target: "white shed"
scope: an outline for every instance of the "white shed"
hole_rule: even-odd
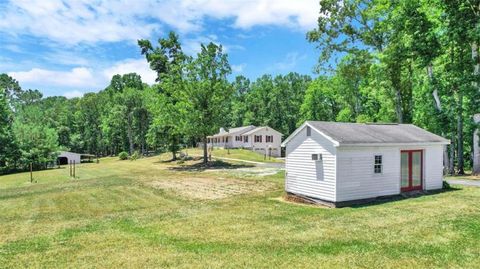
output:
[[[61,165],[68,164],[72,162],[73,162],[76,164],[80,164],[81,162],[81,154],[72,152],[63,151],[58,155],[57,159],[59,164]]]
[[[416,190],[433,190],[442,188],[443,172],[443,149],[450,141],[411,124],[368,124],[307,121],[283,142],[282,146],[286,147],[286,172],[285,189],[287,193],[309,197],[334,206],[346,205],[355,201],[393,195]]]

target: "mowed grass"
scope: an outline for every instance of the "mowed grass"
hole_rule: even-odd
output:
[[[19,174],[0,177],[0,267],[7,268],[31,267],[36,268],[163,268],[167,267],[190,268],[354,268],[480,268],[480,188],[464,188],[427,196],[353,208],[332,209],[282,202],[278,199],[283,193],[283,173],[264,177],[238,171],[246,168],[196,171],[188,168],[196,161],[187,162],[184,168],[175,163],[162,162],[158,156],[134,161],[119,161],[114,158],[102,159],[100,164],[83,164],[77,168],[78,179],[68,179],[68,169],[58,169],[34,173],[37,183],[30,184],[28,174]],[[178,189],[178,183],[183,181],[186,185],[193,180],[201,187],[214,187],[214,182],[223,182],[216,191],[232,195],[220,199],[213,199],[209,196],[192,198]],[[262,191],[231,192],[251,183]],[[155,183],[160,183],[173,188],[155,188]]]
[[[457,180],[476,180],[480,181],[480,175],[475,175],[468,173],[466,175],[456,176],[449,176],[445,178],[448,180],[452,180],[450,179]]]
[[[247,149],[229,149],[215,148],[211,151],[211,155],[214,159],[215,157],[224,158],[238,159],[257,162],[265,162],[269,163],[276,162],[280,163],[285,161],[284,160],[273,157],[264,156],[264,154],[257,153]],[[182,150],[182,151],[191,155],[199,156],[203,156],[203,150],[199,148],[190,148]]]

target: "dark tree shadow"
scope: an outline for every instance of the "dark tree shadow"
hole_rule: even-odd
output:
[[[460,190],[459,188],[450,187],[450,188],[428,191],[422,191],[407,193],[403,193],[399,195],[389,196],[383,197],[379,197],[372,199],[368,199],[357,201],[352,201],[351,204],[346,203],[341,207],[360,208],[379,205],[396,201],[404,200],[409,199],[414,199],[426,196],[436,195],[438,194],[452,192]]]
[[[226,162],[219,160],[214,160],[216,161],[211,161],[206,164],[201,163],[189,164],[182,164],[178,166],[169,168],[170,170],[179,171],[203,171],[207,170],[224,169],[232,169],[249,168],[254,167],[254,165],[248,164],[234,164]],[[202,159],[201,157],[200,160]]]
[[[198,161],[204,159],[201,157],[196,157],[186,156],[188,157],[178,158],[174,160],[172,157],[172,159],[164,160],[159,160],[155,162],[152,163],[157,164],[161,164],[177,162],[182,161]]]
[[[449,187],[443,189],[428,191],[417,191],[393,195],[364,199],[341,202],[335,202],[337,203],[317,199],[306,196],[291,193],[287,193],[284,198],[285,200],[293,202],[306,204],[323,206],[341,208],[361,208],[379,205],[396,201],[404,200],[409,199],[415,199],[426,196],[434,195],[456,191],[461,189],[457,188]]]

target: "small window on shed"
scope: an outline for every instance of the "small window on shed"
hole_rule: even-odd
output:
[[[307,137],[311,136],[311,127],[309,126],[308,125],[306,130],[307,134]]]
[[[383,171],[383,160],[382,155],[375,155],[374,162],[374,173],[377,174],[381,174]]]
[[[322,159],[322,154],[312,154],[311,157],[312,155],[312,160],[317,161],[321,161]]]

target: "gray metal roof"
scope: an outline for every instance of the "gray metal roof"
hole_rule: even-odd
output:
[[[247,132],[242,135],[250,135],[264,128],[265,127],[257,127],[253,129],[248,131],[249,132]]]
[[[248,125],[248,126],[237,127],[235,128],[231,128],[227,131],[223,132],[220,132],[211,136],[207,136],[210,137],[218,137],[236,135],[240,135],[250,130],[255,128],[256,127],[252,125]]]
[[[376,124],[331,122],[313,121],[307,121],[307,123],[317,130],[341,144],[392,144],[425,143],[450,143],[450,141],[442,137],[427,131],[412,124]]]
[[[260,126],[248,131],[248,132],[242,134],[245,135],[250,135],[259,131],[265,128],[267,128],[267,132],[268,130],[269,129],[280,134],[281,135],[282,135],[281,133],[270,127],[266,126]]]
[[[228,131],[229,134],[243,134],[245,132],[255,128],[255,126],[251,125],[247,126],[238,127],[234,128],[230,128]]]

